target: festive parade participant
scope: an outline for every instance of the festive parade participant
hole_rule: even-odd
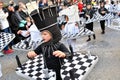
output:
[[[65,46],[65,45],[59,42],[60,41],[62,37],[61,33],[59,29],[60,28],[55,25],[51,25],[53,26],[44,27],[40,28],[41,33],[43,41],[44,42],[35,49],[35,50],[28,53],[28,57],[30,58],[34,58],[36,56],[41,54],[42,52],[44,59],[45,57],[45,63],[47,68],[49,69],[53,69],[56,73],[56,78],[57,76],[56,80],[62,80],[61,77],[60,71],[61,67],[61,59],[63,59],[68,56],[70,55],[68,50]]]
[[[98,11],[103,17],[106,13],[108,13],[108,11],[105,7],[105,2],[104,1],[100,1],[100,7]],[[100,23],[102,31],[101,34],[104,34],[105,32],[105,20],[101,20]]]
[[[66,24],[64,25],[62,25],[62,30],[65,34],[66,32],[69,37],[70,35],[79,33],[78,23],[76,22],[69,22],[69,20],[68,16],[65,15]],[[69,39],[68,37],[67,42],[70,48],[71,46],[73,49],[74,54],[76,51],[77,53],[76,40],[77,39]]]
[[[94,11],[92,8],[90,1],[89,3],[87,3],[86,9],[84,11],[84,16],[86,19],[87,20],[91,19],[93,17]],[[93,22],[86,24],[86,26],[85,27],[90,30],[93,31]],[[87,42],[91,40],[91,38],[89,34]],[[96,37],[94,33],[93,35],[93,39],[96,39]]]

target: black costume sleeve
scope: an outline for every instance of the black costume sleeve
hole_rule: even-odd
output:
[[[34,51],[37,55],[41,54],[42,52],[42,50],[41,45],[37,47]]]
[[[86,12],[88,12],[87,8],[85,11],[84,9],[84,18],[88,19],[88,17],[86,17],[86,14],[90,16],[90,18],[92,18],[94,13],[96,12],[92,9],[89,10],[89,13]]]
[[[109,13],[107,9],[106,8],[102,9],[100,7],[98,11],[103,17],[107,12],[108,14]],[[106,11],[106,13],[104,15],[102,12],[102,11]]]
[[[66,55],[66,57],[72,56],[71,55],[69,51],[64,44],[61,43],[59,49],[61,51],[65,53]]]

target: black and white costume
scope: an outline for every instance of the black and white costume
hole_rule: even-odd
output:
[[[92,18],[95,11],[91,8],[92,9],[87,9],[87,7],[84,11],[84,16],[86,19],[87,21],[90,17],[90,20]],[[90,30],[93,31],[93,22],[86,24],[86,26],[85,27]],[[87,42],[88,41],[92,40],[91,39],[89,34]],[[95,39],[96,38],[94,33],[93,38]],[[91,5],[91,3],[86,4],[89,5]],[[89,17],[85,16],[87,15],[91,16]]]
[[[103,17],[107,12],[108,14],[108,10],[103,6],[104,7],[100,7],[98,11]],[[102,34],[106,33],[105,32],[105,20],[101,20],[100,23],[102,31]],[[102,3],[105,4],[104,2],[100,2],[101,5]],[[105,13],[101,13],[104,11],[105,11]]]

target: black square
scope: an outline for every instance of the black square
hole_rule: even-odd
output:
[[[72,64],[68,67],[73,67],[77,64]]]
[[[64,71],[67,67],[68,66],[63,66],[62,68]]]
[[[82,58],[77,58],[76,60],[80,61]]]
[[[34,75],[30,74],[27,76],[34,77],[32,76]]]
[[[76,78],[79,78],[80,76],[80,74],[74,74],[75,79]]]
[[[83,65],[84,62],[81,62],[81,61],[77,64],[82,65]]]
[[[84,70],[88,67],[83,66],[80,67],[81,70]]]
[[[91,63],[93,61],[89,59],[85,62]]]
[[[36,74],[34,75],[38,77],[43,73],[38,73]]]
[[[28,71],[28,73],[32,73],[34,70],[33,71],[32,69]]]
[[[36,66],[33,65],[29,65],[31,66],[27,68],[34,68]]]
[[[65,71],[61,74],[66,75],[68,74],[68,71]]]

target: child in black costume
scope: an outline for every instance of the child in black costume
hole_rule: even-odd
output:
[[[86,19],[87,20],[92,18],[95,11],[93,10],[91,6],[92,6],[91,3],[87,3],[86,10],[84,10],[84,16]],[[93,31],[93,22],[86,24],[86,26],[85,27],[90,30]],[[91,38],[89,34],[87,42],[91,40]],[[94,33],[93,35],[93,39],[96,39],[96,37]]]
[[[62,37],[59,29],[55,24],[54,26],[40,29],[41,31],[41,33],[44,43],[43,43],[36,48],[35,50],[28,53],[28,57],[31,58],[32,58],[40,54],[45,54],[44,58],[45,57],[46,64],[48,69],[53,69],[56,73],[56,78],[57,76],[56,80],[62,80],[61,77],[60,72],[62,59],[70,55],[68,50],[65,46],[65,45],[59,42],[60,41]]]
[[[103,1],[100,2],[100,7],[98,11],[103,17],[107,12],[108,14],[108,10],[105,8],[104,4],[105,6],[105,2]],[[100,23],[102,31],[101,34],[104,34],[105,32],[105,20],[101,20]]]

